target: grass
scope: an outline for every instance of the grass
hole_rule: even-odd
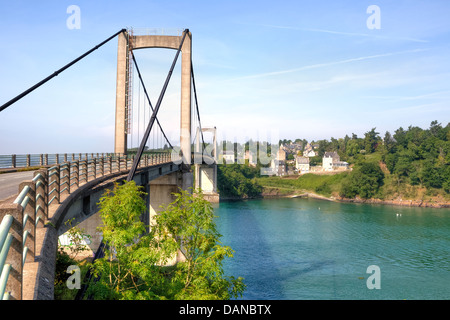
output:
[[[257,180],[259,184],[266,188],[278,188],[286,193],[286,189],[294,191],[311,191],[324,196],[328,197],[339,192],[343,180],[347,177],[348,173],[346,172],[332,175],[319,175],[310,173],[300,176],[296,179],[288,179],[281,177],[266,177],[258,178]]]

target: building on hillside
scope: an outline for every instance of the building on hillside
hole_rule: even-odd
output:
[[[286,152],[284,148],[283,144],[281,144],[277,153],[277,157],[276,160],[281,161],[286,161]]]
[[[306,157],[312,157],[316,156],[316,152],[313,150],[306,150],[303,152],[303,156]]]
[[[286,153],[290,154],[294,154],[295,155],[300,151],[302,151],[302,144],[300,143],[292,143],[291,141],[291,143],[283,145],[282,146]]]
[[[303,156],[306,157],[313,157],[317,155],[317,154],[314,150],[313,146],[309,143],[305,146],[305,148],[303,152]]]
[[[223,159],[226,165],[227,164],[231,164],[235,162],[235,156],[234,151],[228,151],[228,150],[223,152]]]
[[[257,164],[257,155],[252,152],[253,151],[247,150],[246,149],[245,155],[245,159],[248,160],[249,165],[253,167],[255,167]]]
[[[299,156],[295,158],[295,166],[298,172],[298,174],[302,174],[307,173],[310,171],[310,167],[309,158],[307,157],[301,157]]]
[[[270,172],[274,175],[278,176],[282,176],[286,175],[287,172],[287,168],[286,161],[282,160],[276,160],[272,159],[271,161],[270,168]]]
[[[344,170],[348,169],[348,163],[346,162],[340,161],[340,158],[337,152],[333,151],[334,152],[325,152],[323,157],[322,164],[323,171]]]

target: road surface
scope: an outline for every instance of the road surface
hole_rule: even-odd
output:
[[[34,171],[27,171],[23,172],[19,172],[0,174],[0,201],[11,196],[19,193],[18,187],[21,182],[25,180],[32,180],[34,173]]]

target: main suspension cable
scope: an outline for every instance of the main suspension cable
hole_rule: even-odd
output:
[[[50,80],[85,57],[102,46],[121,33],[126,31],[126,29],[122,29],[116,33],[90,50],[58,70],[54,72],[54,73],[28,89],[6,103],[0,106],[0,112],[16,102],[36,89]]]

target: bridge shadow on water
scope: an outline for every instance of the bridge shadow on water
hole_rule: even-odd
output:
[[[304,255],[304,248],[292,246],[291,241],[285,241],[291,237],[290,229],[284,234],[279,234],[284,230],[279,228],[269,217],[261,213],[261,207],[259,203],[251,201],[241,201],[238,206],[234,202],[220,204],[220,208],[215,211],[219,218],[218,229],[223,235],[222,240],[224,245],[230,246],[235,252],[234,257],[225,261],[224,265],[226,275],[240,276],[244,278],[244,282],[247,286],[242,299],[256,300],[309,299],[313,297],[306,295],[304,286],[314,286],[314,281],[327,281],[328,285],[326,296],[332,299],[336,299],[335,262],[332,257],[318,257],[314,255]],[[294,238],[292,242],[296,243]]]
[[[251,204],[246,201],[240,202],[239,213],[232,210],[228,212],[226,216],[221,217],[221,232],[225,241],[224,245],[229,245],[235,252],[234,257],[225,262],[225,269],[227,275],[239,276],[244,278],[244,282],[247,286],[242,299],[283,299],[283,292],[277,267],[269,246],[264,234],[259,225],[258,218],[255,214]],[[230,208],[230,203],[221,203],[221,208]],[[254,266],[254,268],[249,268],[249,266]]]

